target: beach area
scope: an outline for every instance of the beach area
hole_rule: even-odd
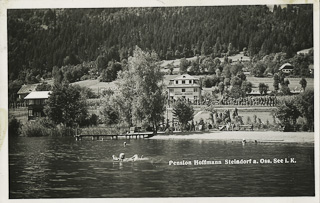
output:
[[[241,141],[245,139],[247,143],[253,142],[257,141],[258,143],[265,142],[270,142],[293,143],[314,143],[314,132],[289,132],[267,131],[211,131],[209,132],[180,132],[172,134],[159,134],[149,139],[203,139],[207,140],[228,141]]]

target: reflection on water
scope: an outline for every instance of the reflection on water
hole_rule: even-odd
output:
[[[10,198],[39,198],[124,197],[215,197],[222,196],[240,197],[249,196],[314,196],[315,192],[314,183],[314,149],[312,144],[250,143],[244,145],[240,142],[228,142],[205,140],[161,140],[153,139],[127,140],[128,145],[124,148],[122,140],[84,141],[77,142],[71,138],[21,138],[11,139],[9,144],[10,190]],[[224,164],[225,159],[254,159],[258,160],[263,159],[285,158],[295,158],[296,164],[263,164],[229,165]],[[135,154],[142,155],[150,159],[143,161],[118,163],[112,161],[113,153],[117,156],[123,152],[128,158]],[[223,164],[215,165],[169,165],[169,160],[176,161],[213,160],[220,160]]]

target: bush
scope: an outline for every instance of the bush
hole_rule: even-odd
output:
[[[23,126],[21,131],[21,135],[27,137],[36,137],[49,136],[50,134],[50,130],[48,128],[44,127],[40,120],[35,120],[37,121],[30,121]]]
[[[15,118],[14,116],[10,116],[9,119],[9,136],[19,136],[20,132],[21,125],[20,121]]]
[[[75,135],[76,131],[72,128],[60,125],[56,126],[52,121],[46,118],[39,118],[34,121],[30,121],[22,127],[21,131],[21,135],[27,137],[34,137],[53,136],[71,136]]]

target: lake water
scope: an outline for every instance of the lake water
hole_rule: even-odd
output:
[[[93,141],[89,140],[77,141],[73,138],[53,138],[47,137],[35,138],[20,137],[9,140],[9,173],[10,177],[9,198],[86,198],[135,197],[204,197],[289,196],[314,196],[315,192],[314,181],[314,151],[313,144],[279,143],[248,143],[244,145],[240,142],[203,140],[178,140],[136,139],[126,140],[128,145],[124,148],[123,144],[124,140],[115,140]],[[149,159],[135,162],[125,162],[121,163],[112,161],[112,154],[118,155],[125,152],[127,158],[137,154],[142,155]],[[225,164],[226,159],[231,161],[235,159],[248,159],[257,160],[258,164]],[[294,158],[294,163],[260,163],[261,159],[273,161],[274,158],[285,159]],[[211,165],[194,165],[194,160],[212,160],[222,163]],[[191,161],[192,165],[169,165],[170,161],[178,162],[183,161]]]

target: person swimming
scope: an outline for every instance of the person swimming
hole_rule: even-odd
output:
[[[124,153],[120,153],[119,157],[117,157],[114,155],[112,155],[113,161],[124,161],[125,159],[125,154]]]

